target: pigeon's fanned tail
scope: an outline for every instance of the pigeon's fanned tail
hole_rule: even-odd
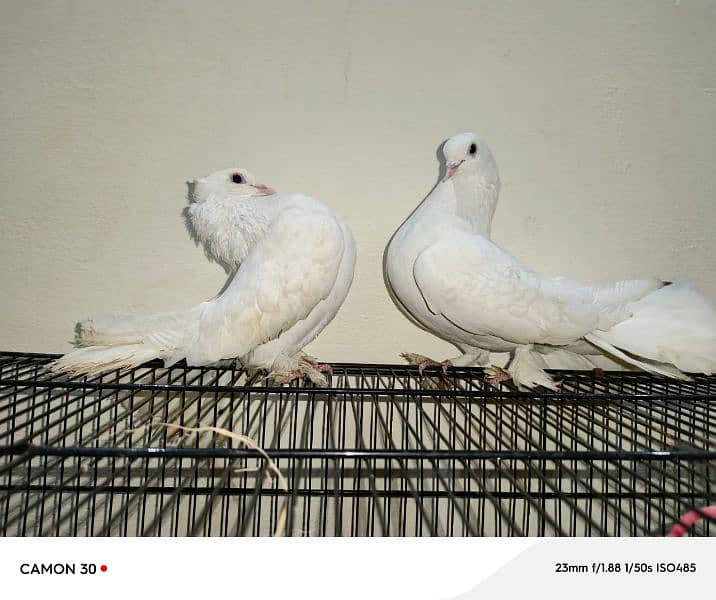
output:
[[[159,358],[164,360],[166,366],[183,359],[186,353],[186,343],[198,322],[201,305],[191,309],[142,317],[102,317],[90,319],[77,324],[77,348],[49,365],[50,371],[75,375],[99,374],[110,370],[134,368],[152,359]]]
[[[661,288],[627,306],[633,315],[606,331],[595,331],[585,336],[588,341],[627,362],[650,372],[680,379],[687,379],[683,372],[711,374],[716,371],[716,312],[712,304],[691,285],[684,283],[675,283]]]
[[[608,354],[622,360],[626,363],[648,372],[656,375],[660,375],[680,380],[687,381],[691,379],[678,369],[668,364],[660,363],[646,359],[642,359],[635,357],[604,340],[598,334],[603,332],[595,332],[586,335],[585,338],[599,348]]]
[[[137,367],[146,362],[158,357],[162,354],[158,349],[141,343],[112,346],[89,346],[79,348],[63,356],[49,366],[50,370],[57,373],[66,373],[74,376],[83,375],[94,375],[117,369],[129,369]]]

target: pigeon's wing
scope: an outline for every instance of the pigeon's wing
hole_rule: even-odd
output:
[[[340,225],[331,214],[322,209],[285,208],[272,220],[266,233],[249,254],[224,292],[216,298],[204,304],[198,330],[187,360],[194,364],[205,364],[226,358],[243,356],[259,345],[276,338],[299,321],[305,319],[316,305],[328,296],[335,283],[344,250],[344,236]]]
[[[484,238],[465,232],[455,232],[448,240],[440,241],[428,247],[419,254],[413,266],[414,278],[429,309],[463,330],[476,336],[492,336],[517,344],[537,343],[563,345],[581,338],[599,324],[600,312],[591,289],[564,278],[542,278],[500,248]]]

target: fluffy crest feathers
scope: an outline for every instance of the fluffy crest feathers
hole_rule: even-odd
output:
[[[236,271],[258,240],[265,234],[270,218],[269,211],[276,202],[269,200],[276,195],[272,189],[262,184],[256,183],[256,179],[249,171],[239,168],[232,168],[219,171],[188,183],[189,189],[188,198],[191,204],[183,210],[187,228],[195,242],[202,245],[208,258],[222,266],[228,275]]]

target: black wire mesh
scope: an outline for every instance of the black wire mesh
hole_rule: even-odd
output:
[[[637,373],[556,372],[563,381],[560,392],[528,393],[493,390],[483,381],[481,369],[451,369],[449,390],[426,389],[416,369],[408,366],[335,364],[328,389],[276,385],[236,368],[168,368],[152,363],[130,372],[70,379],[45,372],[51,355],[0,353],[0,532],[4,535],[311,535],[315,536],[434,535],[664,535],[685,513],[715,504],[716,442],[715,377],[696,376],[692,382],[673,382]],[[190,432],[178,427],[212,426],[248,436],[270,456],[287,480],[286,491],[259,452],[213,430]],[[714,535],[716,523],[706,517],[688,531],[692,535]]]

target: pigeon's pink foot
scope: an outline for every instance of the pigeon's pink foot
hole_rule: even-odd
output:
[[[436,361],[422,355],[413,353],[402,353],[401,356],[409,363],[417,366],[424,386],[428,389],[451,390],[454,386],[454,382],[451,382],[447,375],[448,369],[453,366],[451,360]],[[425,369],[433,366],[440,367],[441,373],[437,376],[424,376]]]
[[[313,357],[307,355],[303,357],[303,360],[316,370],[321,373],[326,373],[333,374],[332,366],[327,363],[320,363]]]
[[[405,360],[411,364],[417,365],[420,375],[422,376],[425,369],[433,366],[440,367],[442,371],[443,375],[447,375],[448,368],[453,366],[451,360],[437,361],[419,354],[409,353],[402,353],[401,355]]]
[[[309,381],[317,387],[327,387],[327,380],[322,373],[332,373],[331,365],[321,364],[311,357],[302,356],[293,364],[294,368],[283,371],[273,371],[269,375],[276,383],[283,384],[290,384],[295,381],[300,380]]]
[[[443,373],[443,374],[447,375],[448,368],[452,366],[452,363],[448,360],[441,361],[439,362],[428,358],[417,365],[422,376],[424,370],[429,367],[433,366],[440,367]]]
[[[499,367],[489,366],[484,369],[485,373],[485,379],[490,385],[492,387],[499,390],[502,383],[509,381],[513,378],[507,371]]]

